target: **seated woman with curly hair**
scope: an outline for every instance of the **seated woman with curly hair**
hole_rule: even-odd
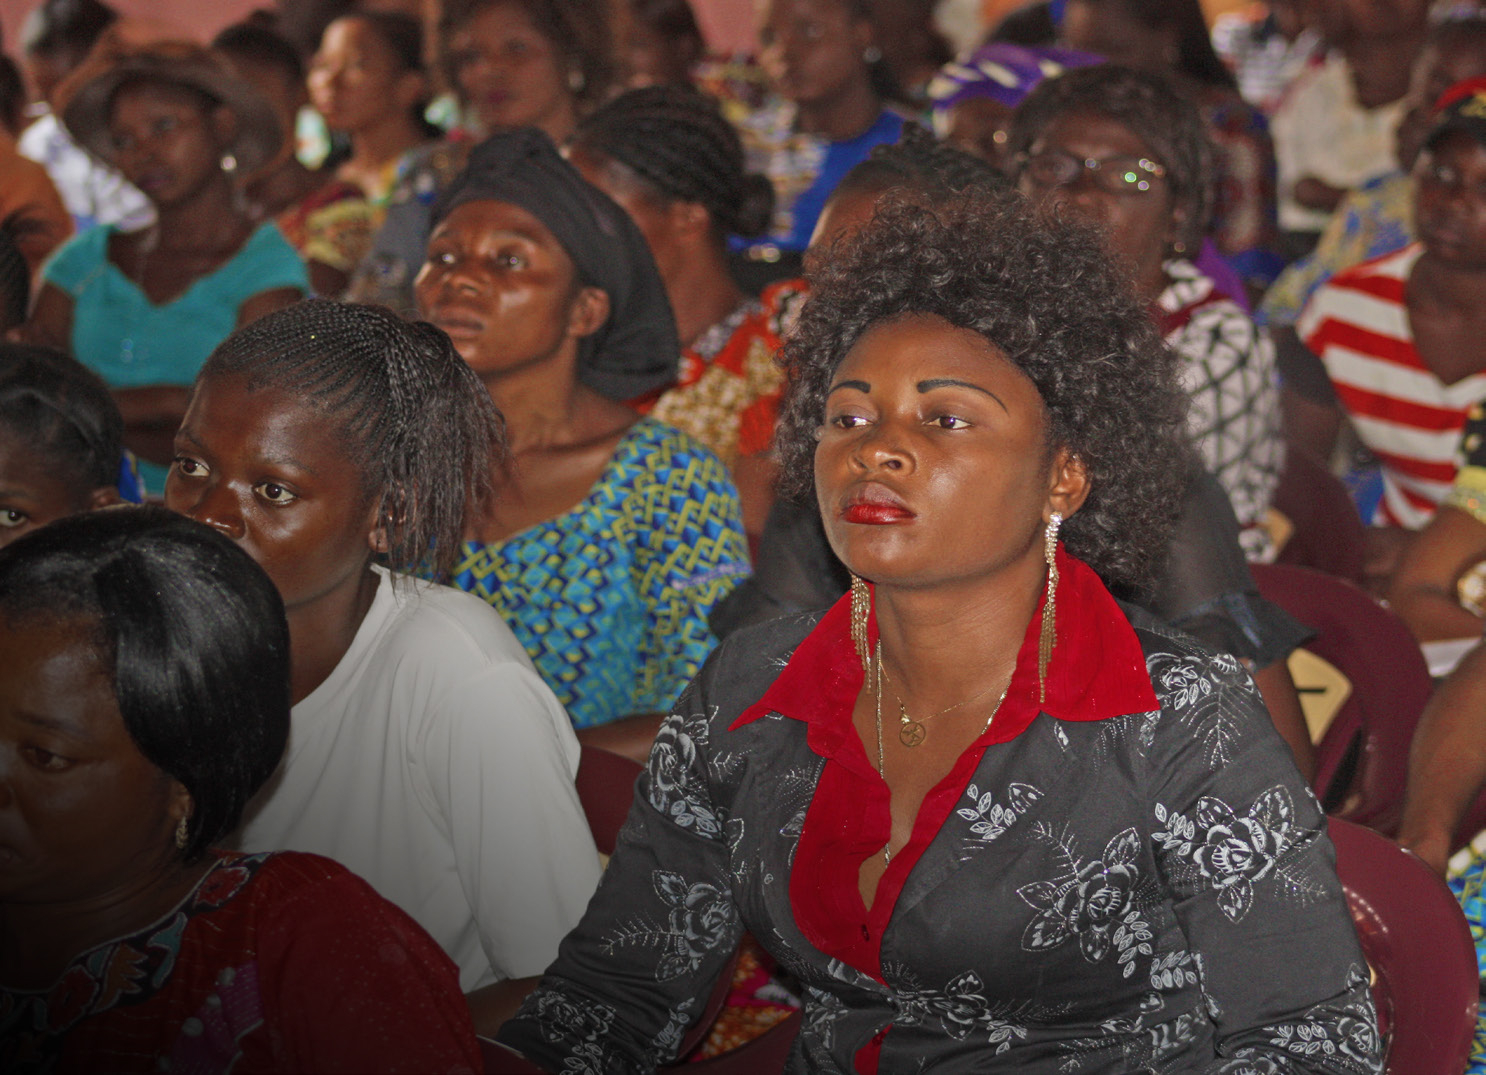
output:
[[[902,198],[834,253],[782,354],[791,382],[779,443],[786,490],[817,502],[834,551],[854,573],[852,592],[825,613],[776,620],[728,639],[710,660],[662,728],[617,850],[585,917],[500,1039],[550,1070],[635,1073],[667,1060],[744,928],[804,985],[805,1011],[790,1071],[1231,1071],[1378,1072],[1382,1060],[1364,963],[1333,866],[1324,820],[1242,668],[1113,600],[1106,586],[1140,580],[1165,538],[1191,465],[1175,368],[1150,321],[1088,233],[1070,223],[1038,223],[1014,194],[967,193],[931,208]]]

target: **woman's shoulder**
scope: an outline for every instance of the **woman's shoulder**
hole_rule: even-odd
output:
[[[43,279],[65,289],[76,285],[82,277],[96,268],[107,259],[108,243],[115,229],[112,225],[96,225],[73,236],[56,249],[43,268]]]
[[[1338,272],[1316,290],[1307,302],[1296,323],[1296,330],[1309,347],[1313,335],[1328,321],[1347,324],[1359,321],[1370,324],[1377,323],[1380,316],[1386,323],[1390,335],[1410,336],[1405,309],[1407,281],[1424,247],[1416,241],[1401,249],[1372,258]]]
[[[379,639],[382,660],[400,660],[412,655],[423,665],[439,666],[445,676],[456,674],[458,669],[482,669],[495,664],[515,663],[529,668],[527,654],[502,618],[490,604],[475,595],[450,586],[408,576],[388,576],[382,584],[392,590],[392,604],[388,622]]]

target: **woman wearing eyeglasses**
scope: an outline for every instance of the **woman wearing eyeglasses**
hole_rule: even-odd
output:
[[[1016,110],[1009,139],[1023,193],[1054,211],[1068,211],[1105,229],[1108,245],[1159,322],[1167,342],[1183,360],[1181,377],[1190,399],[1190,429],[1208,467],[1226,490],[1242,529],[1241,542],[1250,560],[1268,560],[1275,550],[1269,533],[1263,528],[1284,459],[1272,344],[1238,303],[1223,293],[1185,256],[1200,246],[1212,204],[1210,185],[1211,150],[1200,113],[1159,78],[1112,64],[1073,71],[1041,83]]]

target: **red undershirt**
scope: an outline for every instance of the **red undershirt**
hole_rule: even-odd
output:
[[[759,701],[742,713],[732,726],[739,727],[772,712],[808,723],[807,746],[826,761],[804,821],[790,879],[790,903],[802,934],[822,952],[882,981],[881,943],[909,874],[942,826],[973,775],[987,746],[1015,739],[1042,712],[1061,720],[1089,722],[1158,708],[1139,641],[1121,609],[1093,571],[1059,546],[1054,650],[1048,668],[1045,704],[1038,704],[1038,648],[1042,608],[1033,617],[1019,652],[1008,692],[992,724],[959,758],[947,776],[925,796],[908,842],[891,858],[869,909],[860,898],[859,876],[864,860],[881,852],[890,835],[889,791],[852,723],[853,706],[863,684],[863,671],[850,640],[850,595],[837,602],[795,651],[785,669]],[[856,1055],[855,1068],[862,1075],[875,1075],[887,1025]],[[876,644],[875,615],[869,626],[869,643]]]

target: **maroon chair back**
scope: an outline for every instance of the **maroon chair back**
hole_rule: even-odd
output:
[[[1458,1075],[1466,1069],[1474,1034],[1480,989],[1475,948],[1464,916],[1450,888],[1420,860],[1370,829],[1332,817],[1328,828],[1337,853],[1337,867],[1364,953],[1373,972],[1372,993],[1387,1044],[1386,1072],[1390,1075]]]
[[[627,817],[633,798],[635,781],[644,768],[631,759],[597,747],[582,745],[576,784],[578,795],[598,850],[605,855],[612,855],[619,831]]]
[[[1317,745],[1315,788],[1324,803],[1345,803],[1341,815],[1391,836],[1397,829],[1406,779],[1408,753],[1415,727],[1431,689],[1431,678],[1420,647],[1402,620],[1355,585],[1315,570],[1289,565],[1250,565],[1262,595],[1319,633],[1303,647],[1335,666],[1350,680],[1353,690]],[[1356,743],[1356,764],[1348,776],[1341,767]]]
[[[1288,518],[1295,529],[1277,556],[1278,563],[1307,567],[1355,582],[1362,582],[1366,530],[1346,486],[1307,451],[1288,443],[1286,462],[1273,498],[1273,506]]]

